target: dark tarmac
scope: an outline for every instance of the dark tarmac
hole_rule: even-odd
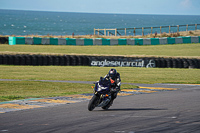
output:
[[[49,106],[41,108],[36,108],[25,110],[13,111],[4,113],[0,113],[0,132],[19,133],[89,133],[98,133],[102,132],[107,133],[147,133],[152,132],[177,133],[181,132],[186,133],[200,133],[200,127],[200,85],[184,85],[162,84],[144,85],[142,86],[157,87],[164,87],[179,88],[178,90],[170,91],[161,91],[153,93],[137,95],[121,96],[117,97],[110,109],[106,111],[100,108],[96,108],[92,111],[88,111],[87,107],[89,100],[83,100],[83,101],[70,104],[61,104],[53,106]]]

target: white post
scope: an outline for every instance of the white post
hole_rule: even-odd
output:
[[[117,27],[115,30],[115,36],[117,36]]]

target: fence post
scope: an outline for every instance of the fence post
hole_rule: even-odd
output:
[[[162,34],[162,26],[160,26],[160,34]]]
[[[134,26],[134,37],[136,33],[135,28]]]
[[[186,31],[188,31],[188,23],[186,26]]]
[[[170,31],[171,26],[169,26],[169,33],[171,33],[171,29]]]
[[[177,34],[179,31],[179,25],[177,25]]]
[[[125,29],[125,37],[126,35],[126,27]]]
[[[98,36],[99,34],[99,28],[98,30]]]
[[[106,36],[106,29],[104,29],[104,36]]]
[[[197,29],[197,24],[195,24],[195,32]]]
[[[115,36],[117,36],[117,27],[115,30]]]
[[[142,27],[142,36],[144,36],[144,27]]]
[[[94,36],[96,34],[95,31],[96,31],[94,27]]]
[[[151,35],[153,31],[153,27],[151,27]]]

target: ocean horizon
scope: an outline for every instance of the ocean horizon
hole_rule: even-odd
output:
[[[125,14],[103,13],[90,13],[68,12],[41,11],[16,10],[0,9],[0,35],[72,35],[74,32],[74,35],[90,35],[94,34],[94,29],[100,29],[129,28],[154,27],[167,26],[171,26],[191,24],[200,24],[200,15],[172,15],[138,14]],[[127,35],[134,35],[133,30],[127,30]],[[142,35],[142,30],[136,30],[136,35]],[[153,29],[153,33],[160,32],[160,28]],[[171,32],[177,32],[177,27],[171,28]],[[185,31],[186,27],[179,27],[179,31]],[[161,32],[169,32],[168,28],[163,28]],[[149,34],[151,29],[145,29],[145,34]],[[189,26],[187,30],[195,30],[194,27]],[[124,31],[120,31],[121,34],[124,35]],[[197,29],[200,29],[200,26],[198,25]]]

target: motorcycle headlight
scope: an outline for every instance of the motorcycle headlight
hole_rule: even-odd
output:
[[[104,87],[100,85],[98,85],[98,91],[104,90],[108,88],[106,87]]]

